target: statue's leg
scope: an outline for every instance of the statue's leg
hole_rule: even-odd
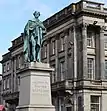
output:
[[[35,57],[35,61],[38,61],[37,58],[38,53],[37,55],[38,51],[37,47],[38,49],[37,44],[38,40],[38,36],[36,36],[34,37],[35,45],[34,49],[35,51],[34,55]]]
[[[40,47],[37,43],[36,47],[35,51],[36,49],[36,59],[39,63],[40,61]]]
[[[30,52],[29,54],[30,62],[34,61],[33,52],[33,45],[31,40],[30,45],[29,53]]]
[[[35,41],[33,44],[33,53],[34,61],[36,61],[36,60],[35,53],[36,55],[35,46]]]

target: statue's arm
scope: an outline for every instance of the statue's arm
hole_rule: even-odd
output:
[[[43,34],[46,33],[46,29],[43,23],[40,21],[39,23],[39,27],[43,29],[42,30]]]

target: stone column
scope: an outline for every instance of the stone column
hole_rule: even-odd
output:
[[[56,37],[56,41],[55,41],[55,81],[58,81],[59,80],[59,75],[58,74],[59,73],[58,67],[59,67],[58,65],[60,64],[58,64],[58,38]],[[57,36],[57,35],[56,35]]]
[[[83,69],[82,67],[83,72],[82,70],[83,76],[83,78],[87,78],[87,24],[85,24],[87,23],[83,24],[82,31],[82,57],[83,55],[82,59]]]
[[[49,49],[50,50],[49,40],[47,42],[47,63],[49,63],[50,59],[50,54],[49,51],[50,53]]]
[[[73,29],[73,61],[74,65],[73,63],[74,68],[73,66],[74,70],[74,75],[73,76],[74,80],[73,87],[75,88],[76,87],[76,83],[75,80],[77,77],[77,46],[76,33],[76,26],[74,24]],[[74,109],[72,110],[76,111],[76,106],[77,108],[76,103],[76,91],[75,90],[73,91],[74,95],[73,94],[74,102]]]
[[[74,49],[74,79],[77,78],[77,46],[76,33],[76,28],[77,27],[73,26],[73,36],[74,46],[73,51]]]
[[[13,78],[14,82],[13,89],[14,93],[16,90],[16,70],[17,62],[16,61],[17,57],[15,56],[14,60],[13,64],[14,62],[13,66],[14,64],[13,68],[14,66]]]
[[[100,74],[102,80],[103,79],[105,78],[105,56],[104,43],[104,32],[105,26],[101,26],[100,31],[100,72],[101,76]]]
[[[68,61],[69,59],[68,63],[69,67],[68,65],[68,76],[67,74],[68,78],[69,79],[73,78],[74,67],[73,62],[73,44],[74,46],[73,41],[73,28],[71,26],[69,29],[69,36],[68,37],[69,41],[68,46],[70,49],[71,56],[70,54]]]
[[[14,57],[12,57],[11,62],[11,92],[14,92],[14,83],[13,85],[14,81]]]
[[[100,60],[99,62],[100,54],[100,44],[99,46],[100,42],[100,35],[98,34],[96,34],[95,41],[95,45],[96,43],[95,48],[96,55],[95,60],[95,79],[98,80],[100,79]]]
[[[68,77],[68,31],[66,29],[65,34],[65,72],[64,76],[66,76],[63,78],[67,79]]]

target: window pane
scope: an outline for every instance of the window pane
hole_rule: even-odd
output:
[[[56,70],[52,71],[51,76],[51,83],[54,83],[56,79],[55,72],[55,71]],[[55,69],[55,63],[54,65],[50,66]]]
[[[106,49],[107,47],[107,35],[105,35],[104,38],[104,43]]]
[[[91,96],[91,106],[90,104],[91,108],[91,111],[99,111],[100,107],[99,108],[100,103],[99,98],[101,97],[97,96]]]
[[[83,109],[82,105],[83,107],[82,102],[82,97],[80,95],[78,98],[78,111],[82,111],[83,110],[82,107]]]
[[[7,63],[7,71],[11,70],[10,69],[10,66],[9,65],[11,64]]]
[[[105,44],[105,48],[107,48],[107,41],[105,41],[104,46]]]
[[[91,103],[99,103],[99,97],[97,96],[91,96]]]
[[[66,111],[72,111],[72,107],[66,107]]]
[[[44,47],[44,57],[47,57],[47,43]]]
[[[6,80],[4,78],[3,83],[3,88],[5,91],[6,87]]]
[[[92,79],[94,75],[93,76],[94,72],[94,65],[93,58],[88,58],[87,61],[88,73],[88,78]]]
[[[64,37],[61,37],[61,50],[64,50]]]
[[[92,32],[88,32],[87,37],[87,46],[93,47],[92,46]]]
[[[55,41],[52,41],[52,53],[55,54]]]
[[[99,104],[92,104],[91,107],[91,111],[99,111]]]
[[[65,66],[65,62],[60,62],[60,70],[61,80],[64,80],[65,68],[64,64]]]
[[[6,65],[4,63],[3,67],[3,71],[5,74],[6,70]]]
[[[7,88],[9,88],[10,84],[10,78],[7,78]]]

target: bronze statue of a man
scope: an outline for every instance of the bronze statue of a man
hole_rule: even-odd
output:
[[[46,33],[46,29],[43,24],[39,19],[40,13],[36,11],[33,13],[33,14],[35,18],[33,20],[29,20],[25,27],[24,32],[24,52],[25,62],[30,62],[35,61],[40,62],[40,50],[42,42],[42,39],[45,33]]]

